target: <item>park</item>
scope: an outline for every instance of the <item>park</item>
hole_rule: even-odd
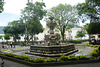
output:
[[[81,66],[89,67],[87,66],[95,67],[99,67],[100,65],[100,1],[98,0],[84,0],[84,2],[73,5],[65,3],[66,4],[60,3],[55,6],[50,7],[52,8],[46,9],[47,5],[46,0],[36,0],[36,2],[35,2],[32,0],[27,0],[26,6],[24,6],[24,8],[20,10],[20,18],[16,20],[14,20],[7,22],[7,24],[6,26],[0,25],[0,63],[0,67],[43,67],[67,67],[65,66],[74,67],[72,66],[78,67],[76,66],[83,67]],[[5,0],[0,0],[0,15],[2,15],[6,8],[4,6],[6,5],[7,1]],[[1,25],[1,21],[4,19],[1,19],[0,18],[0,23]],[[11,17],[7,17],[8,19]],[[54,0],[56,1],[58,0]],[[3,16],[2,17],[0,16],[2,18]]]

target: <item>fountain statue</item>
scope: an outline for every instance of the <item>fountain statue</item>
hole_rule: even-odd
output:
[[[47,23],[47,25],[50,29],[49,33],[51,34],[49,35],[45,35],[45,40],[47,43],[47,45],[58,45],[59,44],[60,36],[61,35],[55,35],[54,32],[54,28],[56,25],[57,24],[53,22],[53,17],[48,18],[51,20],[51,23]]]
[[[50,29],[49,32],[50,34],[49,35],[45,35],[45,43],[44,44],[32,45],[30,47],[29,53],[28,51],[27,54],[30,54],[38,56],[51,57],[58,57],[62,55],[68,55],[78,51],[79,50],[75,49],[74,44],[70,44],[72,43],[68,44],[65,43],[61,44],[60,41],[60,35],[58,35],[54,34],[54,28],[57,24],[53,22],[53,17],[51,17],[49,18],[51,22],[49,23],[47,23],[47,25]]]

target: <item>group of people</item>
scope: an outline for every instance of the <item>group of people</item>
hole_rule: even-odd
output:
[[[8,49],[13,47],[13,42],[11,41],[10,43],[8,40],[7,45],[1,44],[0,45],[0,52],[2,48]],[[15,47],[15,46],[14,45],[14,47]]]
[[[12,49],[13,44],[12,40],[11,42],[8,41],[7,45],[10,46],[11,46]]]

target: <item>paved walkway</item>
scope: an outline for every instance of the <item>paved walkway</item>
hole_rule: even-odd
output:
[[[0,57],[0,67],[3,67],[1,66],[6,67],[31,67],[23,64],[20,64],[20,61],[19,63],[7,60],[4,59],[4,63],[5,64],[1,65],[2,61]]]
[[[84,64],[80,64],[68,65],[56,66],[46,66],[49,67],[100,67],[100,62],[98,63],[94,63]]]

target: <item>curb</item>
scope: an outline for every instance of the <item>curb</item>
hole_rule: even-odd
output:
[[[0,58],[2,58],[12,61],[24,64],[30,66],[41,67],[50,66],[54,66],[67,65],[77,64],[81,64],[94,63],[100,62],[100,57],[96,58],[98,59],[87,60],[83,60],[73,61],[69,61],[59,62],[55,62],[41,63],[33,63],[22,60],[10,57],[2,55],[0,55]]]

